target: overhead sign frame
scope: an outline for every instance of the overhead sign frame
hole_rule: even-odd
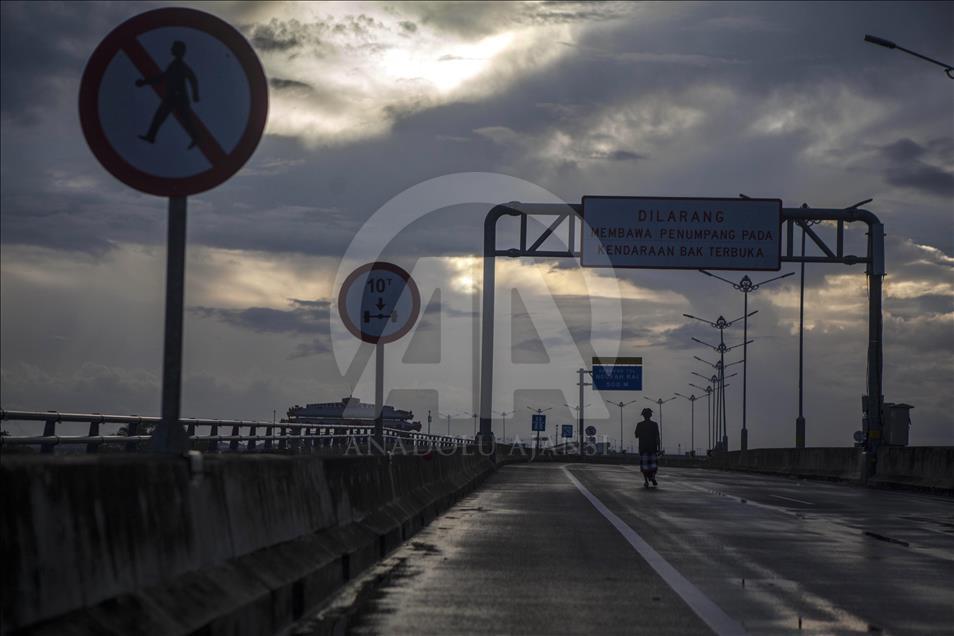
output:
[[[92,54],[85,68],[80,85],[79,106],[81,126],[89,147],[102,165],[115,177],[127,185],[144,193],[168,197],[193,195],[216,187],[238,172],[254,152],[264,131],[268,112],[268,83],[260,61],[251,46],[238,30],[212,14],[184,7],[170,7],[157,9],[140,14],[122,23],[106,36]],[[162,70],[138,39],[142,34],[168,27],[196,29],[218,40],[235,56],[248,81],[250,103],[246,126],[234,147],[226,153],[195,112],[190,121],[198,131],[198,150],[205,155],[212,167],[202,172],[184,177],[165,177],[149,173],[135,166],[112,145],[104,129],[100,110],[101,84],[106,71],[117,55],[124,54],[144,77],[161,75]],[[163,84],[153,84],[152,88],[163,98],[165,89]],[[177,119],[183,115],[175,112],[171,115]]]
[[[604,267],[646,269],[696,269],[761,271],[778,271],[781,267],[782,241],[782,200],[772,198],[744,198],[664,197],[589,195],[582,197],[583,225],[580,246],[580,264],[584,267]],[[633,218],[629,218],[629,204],[641,205],[645,208],[632,209]],[[615,225],[606,228],[601,217]],[[611,247],[618,250],[614,255],[605,251]],[[764,238],[764,232],[770,232],[772,237]]]
[[[864,200],[846,208],[810,208],[804,205],[795,208],[783,207],[781,213],[785,236],[782,262],[791,263],[864,264],[868,280],[868,342],[866,379],[867,395],[883,396],[882,281],[885,274],[884,225],[875,214],[862,207],[871,200]],[[550,203],[525,203],[514,201],[494,206],[486,215],[484,225],[480,376],[480,440],[493,440],[492,423],[494,353],[495,266],[497,257],[579,258],[577,232],[585,229],[582,204]],[[851,224],[862,223],[867,229],[864,250],[857,254],[849,250],[845,239]],[[505,217],[517,219],[510,227],[520,228],[516,245],[498,245],[498,222]],[[873,452],[878,447],[877,434],[882,428],[881,408],[874,408],[870,410],[866,443]],[[796,227],[820,250],[822,254],[807,254],[796,249]],[[583,388],[589,384],[582,381],[586,369],[579,369],[580,400],[578,410],[578,430],[582,442],[584,432]],[[822,220],[834,233],[834,244],[830,243],[811,227]],[[565,244],[555,247],[546,243],[563,226],[567,227]],[[542,222],[545,229],[534,238],[529,231],[530,219]],[[871,474],[876,453],[870,452],[865,475]]]

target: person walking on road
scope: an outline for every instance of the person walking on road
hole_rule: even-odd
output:
[[[659,425],[651,419],[653,412],[651,408],[645,408],[641,413],[645,420],[638,423],[635,429],[635,436],[639,441],[640,467],[644,477],[644,488],[648,488],[651,482],[653,486],[658,486],[656,479],[657,465],[657,454],[660,449]]]

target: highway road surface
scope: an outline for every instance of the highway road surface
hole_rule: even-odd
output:
[[[658,489],[644,490],[637,466],[538,463],[503,466],[480,488],[411,539],[386,561],[391,575],[355,613],[348,629],[355,634],[519,633],[524,634],[842,634],[861,633],[916,634],[954,633],[954,500],[940,496],[861,488],[843,484],[697,469],[661,468]]]

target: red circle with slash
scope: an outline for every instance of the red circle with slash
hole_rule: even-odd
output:
[[[186,196],[206,191],[226,181],[244,165],[259,144],[266,123],[268,108],[268,84],[259,59],[246,39],[231,25],[208,13],[192,9],[175,7],[152,10],[133,17],[120,25],[107,35],[92,54],[84,71],[80,87],[79,108],[81,126],[88,145],[101,164],[115,177],[130,187],[146,193],[161,196]],[[124,53],[144,77],[159,73],[159,66],[138,40],[139,36],[153,30],[166,27],[184,27],[198,30],[218,40],[232,53],[247,78],[250,98],[248,119],[239,139],[231,151],[226,152],[194,111],[190,122],[197,133],[197,145],[212,167],[190,176],[174,177],[160,176],[141,170],[120,154],[107,137],[100,116],[100,87],[106,70],[117,54]],[[153,86],[154,90],[163,98],[163,86]],[[179,119],[181,113],[172,113]]]

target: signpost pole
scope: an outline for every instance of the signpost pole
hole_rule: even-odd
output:
[[[168,224],[163,371],[161,422],[151,441],[151,451],[171,453],[186,451],[188,442],[180,421],[184,298],[187,198],[183,196],[169,197],[168,212]]]
[[[580,456],[583,457],[584,427],[584,406],[583,402],[584,396],[584,376],[586,371],[583,367],[578,370],[579,378],[579,400],[578,417],[579,439],[579,446],[578,451]]]
[[[694,449],[694,401],[696,400],[691,400],[691,448]]]
[[[799,315],[799,345],[798,368],[798,414],[796,419],[795,448],[805,448],[805,419],[803,413],[803,351],[804,319],[805,263],[803,259],[800,265],[800,292]],[[804,224],[800,223],[802,228],[801,239],[801,255],[804,260],[805,254],[806,233]]]
[[[621,405],[620,410],[620,453],[624,452],[623,451],[623,442],[624,444],[623,437],[623,409]]]
[[[374,411],[375,415],[374,426],[374,442],[382,453],[384,449],[383,413],[384,399],[383,378],[384,370],[384,345],[381,341],[375,344],[375,407]]]
[[[747,346],[748,342],[747,333],[748,309],[748,290],[744,291],[744,308],[743,331],[743,375],[742,426],[740,442],[740,451],[746,451],[748,446],[747,413],[746,405],[747,401]]]

